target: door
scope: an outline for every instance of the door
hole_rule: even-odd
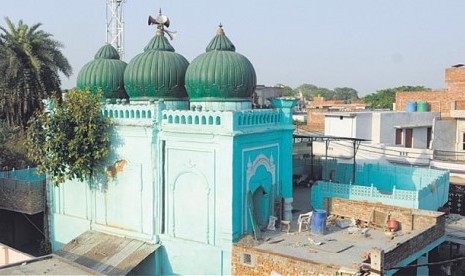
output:
[[[413,129],[409,128],[407,130],[406,128],[405,141],[405,147],[408,148],[412,148],[413,133]]]

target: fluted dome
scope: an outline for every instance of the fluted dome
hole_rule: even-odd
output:
[[[188,96],[184,86],[185,73],[189,63],[182,55],[175,53],[167,38],[163,36],[163,31],[157,30],[157,34],[148,44],[144,49],[144,52],[136,56],[130,61],[124,74],[125,88],[131,100],[141,100],[158,99],[162,98],[168,100],[187,100]]]
[[[189,66],[186,73],[186,88],[191,102],[208,101],[244,101],[251,100],[252,95],[256,85],[256,75],[252,63],[244,56],[235,52],[235,47],[225,34],[221,26],[220,26],[215,37],[211,41],[207,47],[205,53],[195,58]]]
[[[128,97],[125,91],[123,78],[125,69],[127,65],[125,62],[120,60],[120,57],[116,49],[112,45],[108,44],[99,49],[94,58],[94,60],[84,65],[80,71],[77,78],[77,87],[82,90],[90,88],[93,93],[97,93],[98,89],[102,89],[105,98],[126,98]]]

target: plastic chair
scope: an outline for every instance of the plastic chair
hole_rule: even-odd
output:
[[[299,215],[297,223],[298,223],[299,229],[298,227],[298,232],[300,232],[302,231],[302,226],[304,226],[304,228],[303,230],[309,230],[310,228],[310,222],[312,215],[313,212],[311,210],[310,212],[302,214]]]

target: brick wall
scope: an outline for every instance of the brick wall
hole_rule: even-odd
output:
[[[404,208],[376,203],[372,203],[356,201],[338,198],[325,198],[325,208],[329,213],[346,217],[351,217],[363,220],[368,220],[373,209],[382,212],[391,214],[391,218],[400,222],[400,226],[403,231],[416,230],[423,231],[419,234],[403,243],[398,245],[390,251],[385,251],[383,258],[384,259],[383,268],[386,269],[394,266],[401,261],[413,254],[424,248],[441,237],[445,235],[445,217],[444,213],[438,212],[421,210]]]
[[[391,214],[390,218],[396,220],[400,223],[400,227],[404,230],[417,230],[426,229],[437,224],[444,215],[443,213],[439,212],[420,210],[387,205],[380,203],[373,203],[336,198],[325,198],[324,203],[325,209],[331,214],[347,217],[351,217],[362,220],[369,221],[372,210]]]
[[[32,189],[29,184],[24,184],[20,181],[7,179],[0,179],[0,209],[4,209],[9,210],[16,211],[29,214],[35,214],[41,212],[45,210],[44,197],[45,187],[45,183],[36,183]]]
[[[392,267],[396,266],[396,264],[418,251],[424,248],[441,237],[445,235],[445,216],[438,217],[438,222],[436,225],[432,226],[413,238],[403,243],[398,245],[392,250],[384,253],[384,269],[388,269]]]
[[[339,271],[339,267],[332,266],[313,262],[311,261],[259,250],[255,248],[235,244],[233,247],[232,254],[232,275],[269,275],[272,273],[278,273],[282,275],[335,275]],[[243,254],[250,254],[252,266],[243,263]]]
[[[329,111],[326,109],[307,109],[307,124],[308,128],[312,131],[324,132],[325,122],[325,116],[324,114]]]
[[[456,68],[452,67],[450,68],[446,68],[445,73],[445,82],[446,80],[448,90],[453,92],[456,91],[462,92],[465,91],[465,67],[460,67]]]
[[[421,91],[409,92],[398,92],[396,95],[396,111],[406,111],[407,102],[412,101],[425,101],[429,103],[430,107],[430,111],[441,112],[441,117],[449,117],[450,115],[451,106],[454,102],[465,100],[465,67],[461,67],[457,68],[447,68],[445,72],[445,79],[447,84],[447,88],[442,90]],[[461,106],[457,106],[456,109],[462,109]]]

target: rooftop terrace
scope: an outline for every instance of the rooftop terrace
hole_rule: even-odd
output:
[[[410,209],[375,203],[360,202],[336,198],[325,202],[330,215],[327,221],[325,235],[318,235],[308,231],[298,232],[297,221],[298,215],[305,211],[295,212],[290,234],[279,230],[264,232],[262,241],[256,241],[247,236],[235,245],[233,251],[233,274],[269,274],[274,272],[282,274],[311,274],[332,275],[343,272],[350,273],[355,273],[364,267],[370,267],[371,263],[365,259],[369,253],[373,254],[371,260],[375,259],[374,251],[383,258],[382,265],[388,275],[396,271],[388,268],[408,264],[444,241],[445,218],[443,213]],[[400,229],[396,232],[385,231],[384,226],[387,215],[400,222]],[[359,222],[357,227],[341,227],[337,225],[352,219]]]

